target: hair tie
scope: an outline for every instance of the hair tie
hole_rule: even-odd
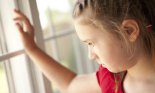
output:
[[[147,31],[150,32],[153,30],[151,23],[150,25],[146,26],[147,27]]]

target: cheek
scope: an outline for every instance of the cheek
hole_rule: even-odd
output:
[[[104,64],[105,64],[105,66],[109,69],[111,70],[109,71],[116,71],[120,70],[125,69],[124,67],[126,63],[127,62],[129,57],[126,51],[127,50],[123,48],[121,44],[112,44],[107,46],[102,47],[104,46],[101,47],[96,50],[98,53],[99,60]]]

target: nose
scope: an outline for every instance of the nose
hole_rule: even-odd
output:
[[[94,52],[93,48],[88,48],[88,56],[90,60],[95,60],[96,56],[95,52]]]

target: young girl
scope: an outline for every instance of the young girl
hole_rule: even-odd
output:
[[[29,56],[48,78],[53,82],[55,82],[60,89],[64,93],[154,93],[155,89],[155,59],[154,61],[155,53],[155,10],[154,6],[155,4],[155,0],[80,0],[76,2],[75,7],[73,13],[74,22],[76,31],[80,39],[88,45],[90,59],[96,60],[101,65],[98,71],[95,73],[87,75],[77,75],[68,69],[57,63],[54,59],[50,57],[41,50],[37,46],[34,41],[34,31],[33,27],[30,23],[26,16],[22,14],[19,10],[15,10],[16,16],[14,19],[24,45],[26,52]],[[28,30],[25,32],[19,22],[24,22]]]

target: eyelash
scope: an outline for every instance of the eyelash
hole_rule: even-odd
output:
[[[88,45],[92,45],[92,43],[88,43]]]
[[[88,43],[88,46],[94,46],[93,43],[89,42],[91,43]]]

